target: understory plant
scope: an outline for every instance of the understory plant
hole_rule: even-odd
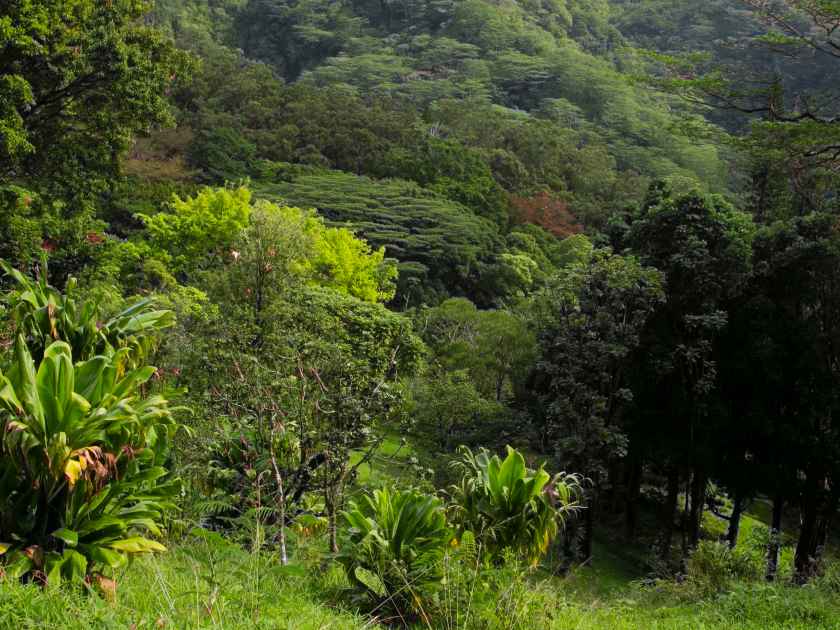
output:
[[[71,346],[74,361],[87,360],[97,355],[111,355],[120,349],[129,349],[122,358],[135,366],[146,356],[155,340],[155,333],[174,325],[173,311],[154,309],[154,301],[150,298],[136,300],[110,317],[102,318],[99,306],[91,300],[78,301],[75,295],[78,290],[76,280],[72,278],[68,281],[66,292],[61,292],[47,282],[46,262],[42,262],[42,272],[37,280],[32,280],[0,259],[0,268],[13,283],[13,288],[3,299],[17,334],[22,334],[35,361],[39,361],[47,346],[54,340],[62,340]]]
[[[383,488],[362,496],[358,502],[351,502],[343,515],[347,525],[347,542],[338,556],[354,589],[372,599],[380,610],[394,610],[399,617],[421,615],[425,620],[430,599],[439,588],[443,577],[443,557],[452,538],[451,531],[447,524],[443,503],[436,497],[412,489],[400,491]]]
[[[577,497],[580,491],[580,479],[574,474],[558,473],[552,476],[541,466],[535,470],[527,468],[523,454],[509,446],[504,460],[482,448],[475,454],[469,448],[460,447],[461,458],[452,463],[461,476],[461,482],[451,487],[452,507],[451,512],[459,537],[467,530],[473,533],[490,560],[500,561],[506,548],[523,555],[533,566],[539,561],[558,534],[566,516],[577,509]]]
[[[163,513],[174,508],[173,498],[179,489],[179,481],[170,477],[164,465],[175,424],[165,396],[149,394],[147,385],[157,369],[143,364],[145,341],[141,332],[164,326],[170,317],[161,311],[146,319],[142,315],[151,313],[147,304],[130,312],[105,337],[99,334],[96,324],[97,309],[90,305],[77,312],[74,304],[41,280],[7,299],[18,315],[12,358],[0,370],[0,571],[9,576],[55,585],[65,580],[80,581],[106,569],[124,566],[131,555],[164,550],[162,545],[148,536],[160,536]]]

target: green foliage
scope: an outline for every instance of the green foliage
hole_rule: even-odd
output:
[[[133,134],[146,131],[155,125],[172,119],[166,93],[174,78],[186,71],[186,58],[155,30],[143,25],[140,19],[149,7],[143,2],[124,0],[102,3],[85,0],[64,0],[45,4],[18,0],[6,6],[0,24],[0,47],[4,51],[0,71],[0,172],[13,178],[39,178],[37,185],[73,195],[103,188],[105,178],[116,176],[119,156],[127,148]]]
[[[631,369],[632,354],[640,344],[640,337],[650,317],[664,301],[661,276],[655,269],[642,266],[636,259],[617,256],[606,250],[596,250],[590,260],[563,268],[551,281],[549,287],[535,298],[534,315],[539,329],[539,356],[529,383],[538,400],[533,414],[544,440],[554,452],[557,460],[584,472],[598,484],[598,479],[606,474],[608,464],[626,456],[628,439],[621,424],[621,417],[633,399],[627,372]]]
[[[727,324],[726,303],[742,291],[750,270],[752,242],[755,230],[752,218],[718,198],[707,198],[694,193],[674,198],[666,187],[654,186],[631,226],[628,241],[643,263],[660,269],[665,279],[666,301],[653,314],[643,336],[642,347],[657,359],[648,363],[651,372],[634,375],[634,390],[640,398],[637,408],[644,419],[640,429],[653,438],[648,444],[653,445],[657,439],[675,439],[690,450],[709,447],[697,432],[698,414],[706,413],[706,408],[695,404],[714,389],[715,373],[712,355],[713,342]],[[654,397],[658,404],[687,419],[685,423],[663,425],[662,420],[649,413]],[[685,435],[692,432],[695,436],[690,444],[684,442]],[[669,393],[663,398],[662,386]]]
[[[37,370],[22,335],[17,337],[14,363],[0,378],[4,424],[0,499],[4,507],[0,536],[4,541],[5,571],[16,578],[35,571],[45,583],[58,584],[64,579],[80,581],[93,571],[123,566],[129,555],[164,550],[164,546],[139,534],[146,531],[159,536],[162,513],[173,508],[172,498],[177,491],[178,481],[160,481],[168,472],[162,467],[173,422],[163,396],[143,397],[142,387],[152,376],[156,368],[144,367],[124,372],[126,351],[75,362],[69,345],[59,340],[48,346]]]
[[[757,580],[762,577],[764,568],[762,548],[756,550],[748,549],[746,544],[731,550],[728,545],[722,543],[710,541],[701,541],[697,548],[692,554],[688,562],[688,575],[694,586],[704,592],[709,593],[718,593],[723,592],[732,587],[733,583],[741,581]]]
[[[524,379],[537,353],[535,337],[523,318],[512,312],[501,310],[480,310],[466,298],[450,298],[435,308],[419,310],[416,316],[417,326],[434,354],[434,361],[446,371],[467,370],[476,388],[484,398],[500,403],[511,398]]]
[[[195,196],[184,199],[174,196],[171,205],[171,211],[150,216],[139,215],[149,234],[151,242],[171,261],[177,271],[186,272],[208,267],[223,257],[241,231],[248,223],[251,211],[251,192],[246,188],[240,187],[235,189],[205,189]]]
[[[251,205],[251,192],[243,186],[237,189],[204,189],[194,197],[185,200],[175,197],[170,212],[139,216],[144,221],[152,247],[157,249],[160,272],[148,267],[150,261],[144,261],[143,275],[148,279],[156,275],[161,283],[170,284],[171,280],[166,278],[168,263],[182,274],[204,271],[232,262],[233,275],[247,276],[252,282],[252,299],[261,302],[267,292],[276,291],[293,276],[369,301],[385,301],[393,297],[396,270],[380,247],[376,252],[346,229],[328,227],[311,212],[289,207],[282,207],[263,201]],[[143,241],[136,244],[123,245],[117,249],[117,256],[125,257],[129,248],[144,249]]]
[[[476,454],[466,448],[461,449],[462,458],[452,463],[463,476],[462,481],[451,488],[453,521],[458,527],[459,535],[466,531],[472,531],[489,557],[499,560],[504,550],[509,549],[521,555],[533,564],[537,564],[559,532],[565,517],[576,508],[575,498],[580,488],[577,476],[558,473],[553,477],[541,467],[535,470],[528,469],[522,454],[508,446],[504,461],[482,449]]]
[[[509,411],[499,402],[484,397],[477,389],[468,371],[451,371],[412,382],[410,413],[413,433],[417,441],[431,444],[435,452],[450,453],[459,445],[475,445],[501,441],[500,436],[511,429]],[[435,458],[436,468],[442,467],[440,459]]]
[[[63,293],[48,284],[45,267],[37,281],[33,281],[0,259],[0,266],[17,286],[5,296],[4,300],[15,328],[23,336],[31,354],[38,361],[53,340],[60,339],[68,342],[75,360],[88,360],[98,355],[112,356],[119,351],[125,352],[125,358],[134,363],[141,361],[149,349],[151,335],[175,324],[172,311],[154,310],[154,302],[150,299],[139,300],[104,321],[99,321],[100,309],[93,301],[76,302],[75,295],[78,291],[74,280],[69,281],[67,290]]]
[[[60,287],[70,276],[78,276],[86,266],[100,262],[104,248],[106,224],[95,216],[95,209],[86,203],[78,202],[68,203],[51,199],[48,195],[38,194],[33,187],[23,187],[15,185],[4,185],[0,181],[0,257],[22,269],[32,269],[45,254],[50,261],[53,277]]]
[[[442,501],[414,490],[392,491],[383,488],[350,503],[343,516],[347,524],[347,543],[338,558],[355,588],[380,602],[386,601],[404,613],[423,610],[424,603],[440,585],[442,578],[442,560],[451,538]]]
[[[317,222],[319,229],[315,236],[314,253],[310,261],[314,281],[321,286],[325,286],[369,302],[386,302],[394,297],[396,287],[394,283],[398,274],[396,266],[385,260],[385,248],[381,247],[373,252],[367,242],[355,237],[350,230],[343,228],[324,228],[323,223]]]
[[[445,292],[456,291],[477,292],[477,285],[494,253],[501,245],[497,230],[491,223],[478,217],[461,205],[447,200],[414,184],[397,180],[376,181],[341,173],[326,175],[310,175],[297,178],[292,182],[258,186],[257,192],[296,206],[316,208],[331,224],[351,227],[374,247],[385,247],[387,253],[401,262],[398,293],[403,300],[414,302]]]

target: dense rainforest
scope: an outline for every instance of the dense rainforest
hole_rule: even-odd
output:
[[[840,11],[835,0],[10,0],[0,13],[0,628],[186,628],[840,628]]]

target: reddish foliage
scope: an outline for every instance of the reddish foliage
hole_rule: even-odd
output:
[[[91,244],[99,244],[105,241],[104,236],[98,233],[94,232],[89,232],[91,233],[86,234],[86,241]]]
[[[48,239],[44,239],[42,242],[41,247],[44,251],[49,252],[53,252],[57,250],[57,245],[53,242]]]
[[[583,228],[565,201],[546,192],[542,192],[532,197],[511,196],[511,201],[514,211],[514,221],[521,223],[529,223],[537,225],[545,229],[559,238],[564,238],[582,232]]]

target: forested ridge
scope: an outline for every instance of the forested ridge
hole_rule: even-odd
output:
[[[9,0],[0,14],[0,627],[439,628],[840,628],[840,72],[840,4],[830,0],[118,0]]]

